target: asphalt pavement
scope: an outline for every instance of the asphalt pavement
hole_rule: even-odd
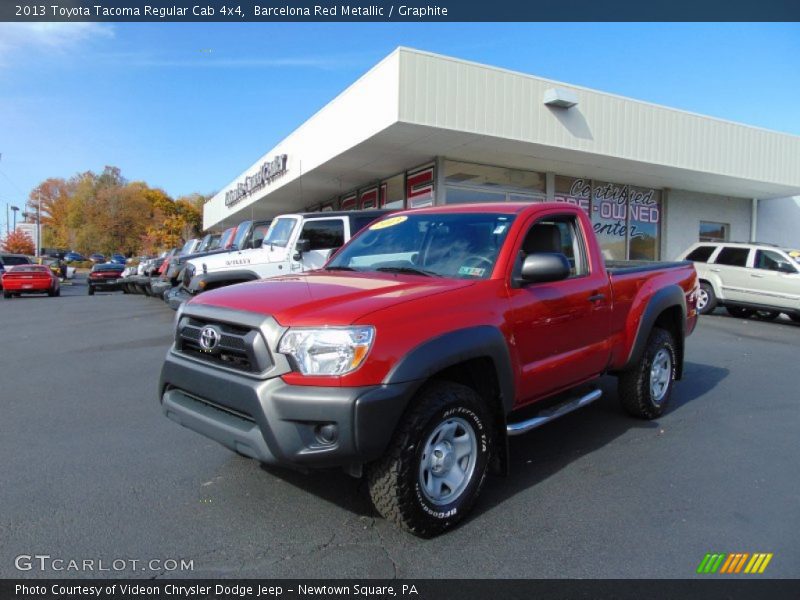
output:
[[[31,297],[0,301],[0,556],[0,577],[384,577],[691,578],[706,552],[767,552],[775,554],[763,577],[797,577],[800,573],[800,396],[797,391],[800,327],[784,319],[771,323],[730,318],[722,311],[703,318],[687,345],[685,378],[675,388],[671,410],[653,423],[631,419],[619,408],[614,378],[603,379],[603,400],[513,441],[511,475],[490,477],[474,514],[458,529],[434,540],[420,540],[397,529],[374,514],[362,483],[338,471],[299,473],[263,467],[165,419],[155,392],[161,363],[171,340],[174,312],[157,299],[100,292],[89,298],[83,282],[63,287],[61,298]],[[191,561],[192,570],[180,570],[180,560]]]

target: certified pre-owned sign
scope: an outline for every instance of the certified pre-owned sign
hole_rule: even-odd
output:
[[[243,180],[225,194],[225,204],[228,208],[258,190],[270,184],[276,179],[286,173],[287,169],[287,154],[277,155],[270,161],[264,162],[255,174],[246,176]]]

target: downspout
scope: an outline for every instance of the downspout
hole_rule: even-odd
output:
[[[757,236],[757,219],[759,199],[753,197],[751,207],[751,217],[750,240],[751,243],[755,243]]]

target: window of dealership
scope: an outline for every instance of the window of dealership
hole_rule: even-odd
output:
[[[580,207],[589,215],[606,259],[659,260],[662,201],[660,190],[639,187],[616,182],[599,181],[586,178],[571,177],[505,167],[442,159],[393,176],[357,190],[350,191],[308,210],[351,210],[381,207],[394,209],[419,208],[436,204],[456,204],[494,202],[538,202],[553,201],[569,203]],[[441,177],[437,178],[437,164],[442,171]]]

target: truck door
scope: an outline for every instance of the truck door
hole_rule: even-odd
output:
[[[308,240],[309,250],[301,253],[293,253],[292,270],[300,270],[305,271],[319,269],[323,266],[333,252],[343,245],[345,241],[345,217],[330,217],[332,218],[311,219],[305,221],[298,240]]]
[[[513,340],[521,371],[518,380],[519,402],[525,403],[573,386],[602,372],[608,364],[610,315],[612,298],[608,277],[600,258],[589,256],[586,240],[588,220],[584,226],[575,214],[539,216],[518,243],[519,261],[532,252],[562,252],[571,264],[571,274],[567,279],[553,282],[510,285],[510,313],[507,317],[513,329]]]

